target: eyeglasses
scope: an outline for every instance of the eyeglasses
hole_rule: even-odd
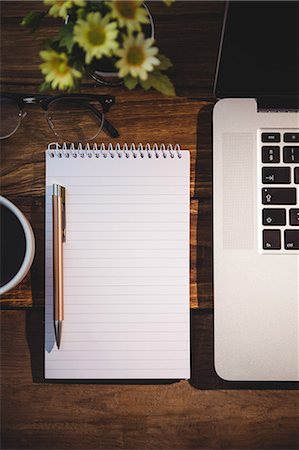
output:
[[[65,95],[52,96],[41,94],[36,95],[34,94],[0,93],[0,139],[6,139],[13,135],[18,129],[27,113],[24,109],[25,105],[39,103],[42,108],[45,112],[46,119],[50,128],[57,137],[68,142],[91,141],[97,137],[102,129],[112,138],[118,137],[119,133],[114,127],[105,117],[105,115],[115,103],[115,97],[108,95],[73,94]]]

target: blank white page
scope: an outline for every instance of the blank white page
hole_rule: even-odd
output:
[[[46,153],[46,196],[45,231],[46,253],[45,299],[45,379],[188,379],[190,375],[189,281],[189,201],[190,157],[188,151],[173,152],[149,151],[109,151],[48,151]],[[66,241],[64,245],[64,319],[60,349],[56,348],[53,319],[52,196],[53,182],[66,187]]]

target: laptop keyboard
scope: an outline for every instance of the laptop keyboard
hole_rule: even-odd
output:
[[[293,254],[299,254],[299,129],[295,130],[278,130],[260,130],[259,137],[259,162],[258,164],[260,172],[259,178],[260,194],[259,217],[261,233],[259,246],[262,253]]]

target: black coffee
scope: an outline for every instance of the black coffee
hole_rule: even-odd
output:
[[[26,247],[26,243],[24,231],[21,224],[18,219],[6,206],[0,205],[0,252],[1,256],[0,263],[0,285],[1,287],[9,282],[16,274],[19,270],[24,260]]]

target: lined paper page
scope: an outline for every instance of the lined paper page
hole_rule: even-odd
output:
[[[190,377],[189,284],[189,152],[181,151],[182,158],[130,157],[80,157],[51,157],[48,150],[46,157],[46,190],[45,237],[46,241],[45,378],[51,379],[185,379]],[[61,348],[56,347],[53,322],[52,209],[52,183],[62,184],[66,189],[66,242],[64,246],[64,319]]]

